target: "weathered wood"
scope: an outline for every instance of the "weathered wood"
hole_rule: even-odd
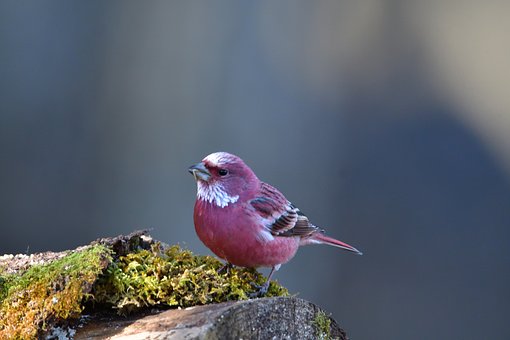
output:
[[[319,329],[317,322],[317,316],[324,312],[318,307],[310,302],[296,298],[277,297],[199,306],[183,309],[167,310],[156,314],[134,318],[91,318],[84,326],[77,329],[74,339],[245,339],[317,339],[321,333],[324,337],[325,329]],[[340,339],[347,339],[345,332],[340,328],[336,321],[330,318],[330,331],[331,338]]]

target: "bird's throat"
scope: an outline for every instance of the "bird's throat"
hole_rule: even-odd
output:
[[[236,203],[239,198],[239,195],[232,196],[227,193],[221,184],[217,183],[206,183],[199,180],[197,183],[197,198],[204,201],[215,205],[219,207],[223,208],[227,206],[232,203]]]

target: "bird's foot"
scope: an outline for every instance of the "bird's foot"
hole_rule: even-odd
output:
[[[269,288],[270,282],[270,280],[267,280],[263,285],[259,285],[253,282],[250,283],[252,287],[253,287],[257,290],[256,291],[248,294],[249,298],[256,298],[263,297],[267,292]]]
[[[234,267],[231,263],[227,262],[222,267],[217,270],[218,275],[219,274],[223,274],[221,273],[226,272],[228,274],[229,274],[231,269]]]

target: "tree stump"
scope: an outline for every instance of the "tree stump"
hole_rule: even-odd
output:
[[[275,297],[191,307],[184,309],[175,309],[163,311],[156,314],[134,318],[110,317],[91,317],[83,326],[77,329],[74,339],[249,339],[347,339],[346,333],[341,329],[337,323],[318,307],[310,302],[297,298]]]
[[[288,296],[287,290],[273,281],[266,298],[246,300],[253,289],[253,283],[261,284],[266,279],[253,269],[235,268],[226,273],[218,273],[222,263],[211,257],[193,254],[189,251],[155,241],[143,230],[128,235],[101,239],[70,251],[0,256],[0,338],[47,339],[253,339],[347,339],[345,332],[323,311],[311,302]]]

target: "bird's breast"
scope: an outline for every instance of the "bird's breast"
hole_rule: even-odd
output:
[[[222,208],[208,202],[200,200],[197,200],[194,211],[194,221],[196,233],[202,242],[218,256],[225,259],[224,247],[233,232],[231,230],[235,224],[233,217],[235,214],[232,206],[227,206]]]

